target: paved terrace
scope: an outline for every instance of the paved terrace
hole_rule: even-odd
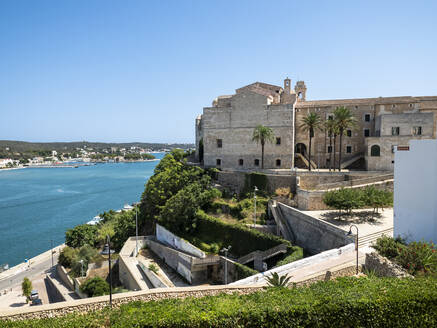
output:
[[[360,248],[369,246],[377,239],[381,236],[385,235],[393,237],[393,208],[389,208],[382,210],[372,218],[373,209],[365,209],[353,210],[353,217],[344,216],[340,216],[340,212],[331,210],[307,211],[301,211],[304,213],[312,217],[323,220],[330,223],[347,232],[348,232],[351,224],[353,224],[357,226],[359,230],[359,240]],[[356,229],[352,228],[352,233],[356,234]]]

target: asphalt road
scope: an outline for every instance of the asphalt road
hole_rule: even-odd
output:
[[[31,263],[30,268],[16,274],[15,275],[2,280],[0,280],[0,291],[6,289],[10,288],[14,286],[22,283],[24,277],[28,277],[31,280],[36,277],[38,277],[42,274],[50,271],[51,267],[51,258],[35,263]],[[54,263],[57,263],[58,254],[56,253],[54,256]]]

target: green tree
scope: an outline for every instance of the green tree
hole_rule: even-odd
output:
[[[312,143],[312,139],[314,136],[315,130],[319,129],[320,131],[322,126],[322,121],[320,116],[316,113],[309,113],[307,116],[302,119],[302,124],[301,122],[300,128],[309,133],[309,143],[308,170],[311,171],[311,155]]]
[[[393,192],[389,191],[377,189],[373,186],[368,186],[362,190],[363,195],[363,199],[364,205],[373,208],[373,214],[378,213],[378,210],[385,207],[393,205]]]
[[[109,293],[109,285],[106,281],[99,277],[95,277],[85,281],[80,287],[80,290],[88,295],[88,297],[100,296],[105,295]]]
[[[261,146],[261,168],[264,169],[264,149],[266,142],[273,142],[274,136],[273,130],[271,128],[263,126],[264,125],[259,125],[253,130],[252,140],[260,144]]]
[[[26,303],[29,300],[32,289],[32,284],[29,278],[25,277],[23,280],[22,285],[22,292],[25,297],[26,295]]]
[[[134,211],[125,212],[121,213],[116,217],[114,225],[114,234],[111,240],[111,246],[117,251],[121,250],[121,249],[128,238],[134,235],[136,230],[135,219],[135,215]]]
[[[72,229],[68,229],[65,234],[66,238],[66,245],[71,247],[76,248],[80,247],[86,244],[93,246],[95,245],[97,239],[98,227],[95,225],[82,224],[84,225],[79,225]]]
[[[361,208],[364,204],[363,200],[362,193],[359,189],[353,188],[342,188],[338,190],[334,190],[326,192],[323,198],[324,203],[329,207],[336,209],[340,211],[345,210],[349,215],[353,209]]]
[[[338,170],[341,171],[342,144],[342,138],[345,130],[356,126],[356,118],[348,108],[346,107],[340,106],[342,107],[337,107],[334,112],[334,120],[336,124],[338,130],[339,140],[339,159]]]
[[[59,255],[58,262],[63,266],[67,268],[71,268],[74,263],[78,261],[78,249],[75,249],[68,246],[65,246],[61,251]]]

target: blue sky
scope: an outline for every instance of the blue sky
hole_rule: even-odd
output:
[[[236,88],[257,81],[281,85],[285,77],[304,80],[308,88],[307,99],[324,99],[410,95],[437,95],[437,1],[292,1],[216,0],[181,1],[41,0],[2,0],[0,6],[0,139],[38,141],[181,142],[194,142],[194,118],[219,95],[233,93]]]

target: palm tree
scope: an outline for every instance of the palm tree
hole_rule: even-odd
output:
[[[262,125],[258,125],[254,130],[253,132],[252,141],[254,141],[261,144],[262,149],[261,168],[264,169],[264,147],[266,142],[273,142],[274,138],[274,134],[272,129],[268,127],[266,127]]]
[[[340,146],[339,155],[339,164],[338,168],[340,172],[341,170],[341,166],[342,144],[342,139],[344,131],[345,130],[349,128],[357,126],[356,125],[356,118],[349,109],[343,106],[339,107],[337,107],[334,112],[334,120],[335,120],[338,131],[339,139],[339,148]]]
[[[332,144],[332,140],[335,134],[336,130],[336,124],[333,118],[329,118],[329,119],[325,121],[325,131],[326,131],[329,138],[329,150],[330,148],[329,157],[329,171],[331,171],[332,165],[332,151],[333,153]],[[334,165],[334,170],[335,168],[335,163]],[[334,143],[335,145],[335,140]],[[334,159],[335,162],[335,157]],[[335,152],[334,155],[335,156]]]
[[[289,285],[289,281],[291,277],[286,274],[282,276],[279,276],[279,274],[275,272],[271,274],[273,275],[271,276],[266,278],[267,280],[268,285],[271,287],[280,287],[284,288],[288,286]]]
[[[310,172],[311,170],[311,152],[312,138],[314,137],[314,133],[316,129],[320,129],[321,131],[322,122],[321,118],[318,114],[314,113],[310,113],[305,117],[304,117],[300,126],[300,128],[309,133],[309,154],[308,163],[309,161],[308,168]]]

